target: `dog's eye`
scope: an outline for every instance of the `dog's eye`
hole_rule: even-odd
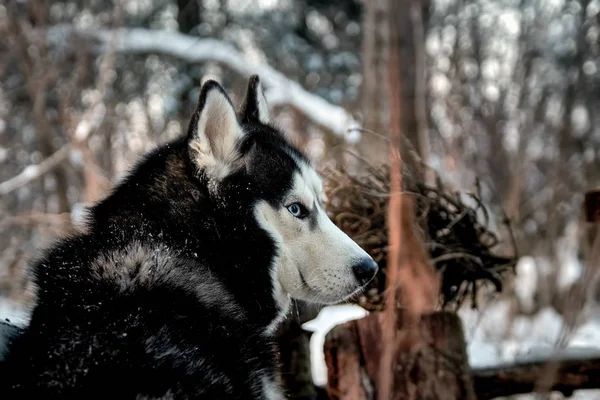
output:
[[[302,204],[298,203],[294,203],[288,206],[287,207],[288,210],[294,217],[299,218],[304,218],[308,214],[308,210]]]

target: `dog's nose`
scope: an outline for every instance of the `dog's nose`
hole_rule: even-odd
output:
[[[361,285],[364,285],[370,281],[375,275],[378,270],[378,265],[371,257],[363,259],[352,267],[353,268],[353,272],[356,278]]]

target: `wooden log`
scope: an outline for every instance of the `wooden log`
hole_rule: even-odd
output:
[[[546,386],[551,391],[558,391],[567,397],[571,396],[575,390],[590,389],[600,389],[600,357],[595,357],[584,359],[569,359],[545,361],[537,361],[484,369],[477,369],[472,372],[475,390],[479,400],[483,400],[535,392],[542,381],[549,379],[553,380]],[[551,368],[550,374],[547,372]]]
[[[422,339],[420,347],[410,352],[404,352],[394,355],[394,391],[392,395],[393,399],[417,398],[423,400],[452,400],[461,399],[474,400],[475,396],[471,380],[461,321],[455,314],[446,312],[435,312],[422,316],[419,326],[419,333]],[[384,350],[380,342],[382,325],[385,319],[385,313],[374,312],[365,318],[347,323],[336,327],[326,337],[325,350],[328,378],[327,390],[331,399],[371,400],[376,398],[377,386],[381,357]]]
[[[420,331],[424,345],[412,365],[412,369],[406,369],[404,375],[405,391],[414,390],[416,394],[415,398],[422,399],[452,400],[457,399],[474,400],[475,396],[471,379],[462,324],[459,318],[456,314],[448,312],[436,312],[421,318]],[[402,391],[395,396],[396,400],[402,398]],[[400,362],[400,366],[408,364]],[[400,354],[401,357],[406,355]]]
[[[365,372],[362,365],[361,354],[361,347],[359,347],[359,338],[355,322],[350,322],[334,329],[328,335],[325,344],[325,358],[327,367],[328,379],[327,392],[331,400],[354,399],[359,400],[372,398],[367,390],[372,386],[367,378],[367,382],[362,382],[365,377]]]

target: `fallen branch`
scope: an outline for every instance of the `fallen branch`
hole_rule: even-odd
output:
[[[223,41],[212,39],[204,39],[176,32],[138,28],[122,28],[117,30],[97,29],[77,29],[70,25],[58,25],[48,29],[47,36],[51,45],[63,46],[72,34],[98,42],[97,51],[103,52],[107,50],[112,37],[116,32],[117,40],[115,50],[121,53],[155,53],[169,55],[191,63],[198,63],[210,61],[219,63],[244,76],[249,76],[255,73],[259,75],[266,90],[267,99],[271,105],[288,105],[296,109],[316,124],[351,142],[358,140],[360,135],[356,134],[357,121],[343,108],[330,103],[320,97],[308,92],[297,83],[287,78],[283,74],[267,64],[253,65],[232,45]]]
[[[597,354],[593,357],[580,359],[566,358],[543,361],[539,360],[483,369],[474,369],[472,373],[477,399],[482,400],[534,392],[540,383],[551,391],[558,391],[569,398],[576,390],[600,388],[600,358]]]
[[[73,134],[74,138],[73,142],[65,145],[38,164],[25,167],[22,172],[12,178],[0,183],[0,196],[6,195],[51,171],[62,163],[68,157],[73,145],[77,145],[86,141],[93,132],[100,126],[105,114],[105,106],[101,103],[97,103],[86,112],[76,126]]]
[[[12,178],[0,183],[0,196],[6,195],[19,188],[40,177],[53,169],[62,163],[69,155],[71,148],[70,144],[67,144],[55,152],[37,165],[30,165],[24,168],[22,172]]]

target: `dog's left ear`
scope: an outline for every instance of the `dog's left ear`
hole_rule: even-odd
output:
[[[245,134],[240,125],[234,108],[228,96],[216,81],[208,80],[201,89],[197,109],[192,118],[188,132],[188,149],[192,162],[209,177],[215,179],[222,179],[237,168],[240,159],[239,144]]]
[[[245,121],[252,120],[265,124],[269,123],[269,111],[265,96],[258,75],[252,75],[249,80],[244,101],[240,110],[240,118]]]

